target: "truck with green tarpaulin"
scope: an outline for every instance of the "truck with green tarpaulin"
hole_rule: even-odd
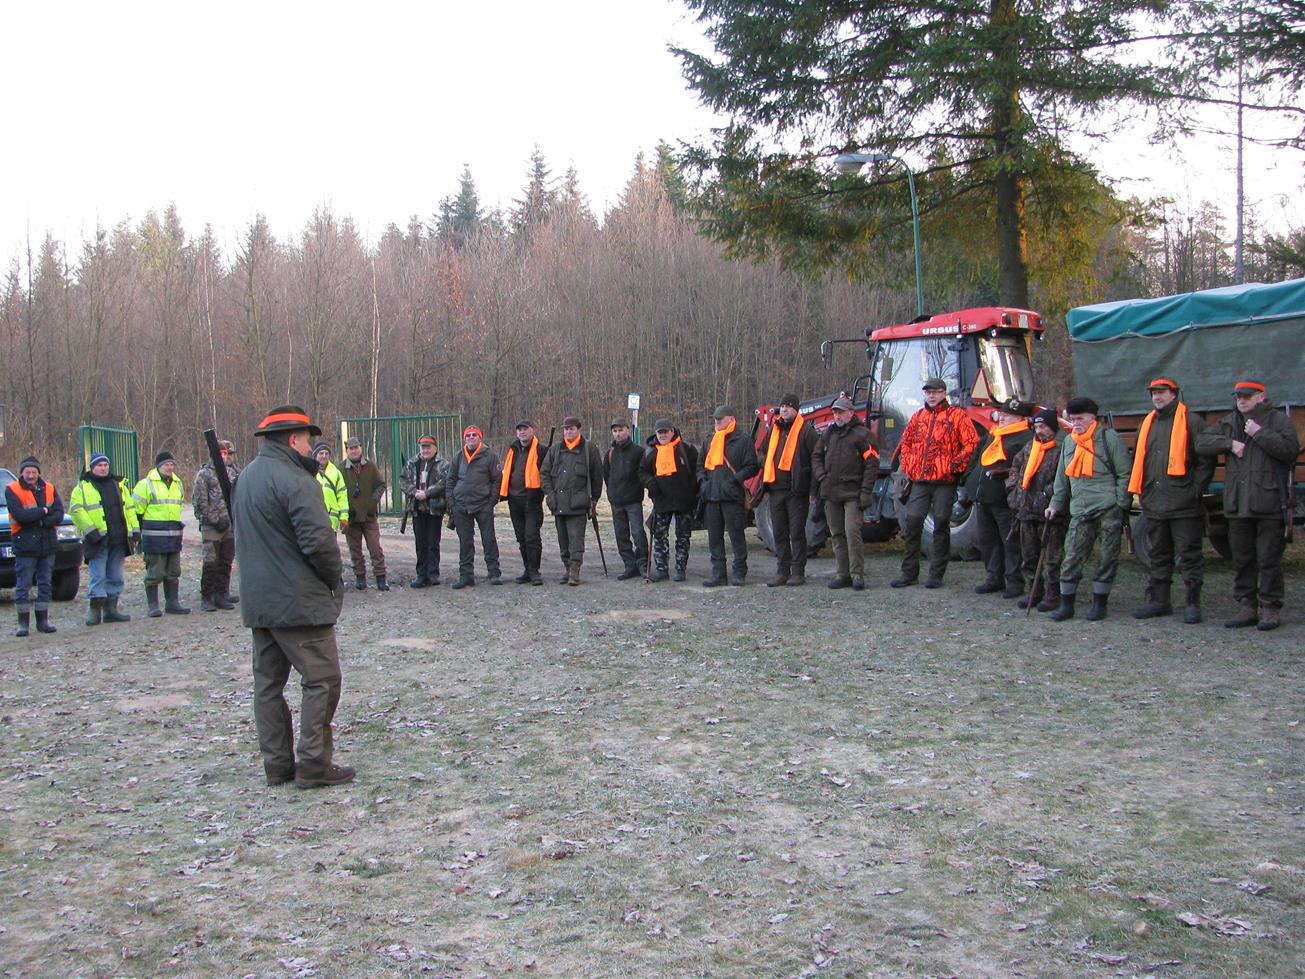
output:
[[[1270,284],[1251,283],[1157,298],[1116,301],[1074,308],[1067,315],[1076,392],[1093,398],[1131,446],[1139,425],[1150,409],[1149,380],[1164,376],[1177,381],[1186,404],[1211,423],[1235,408],[1232,393],[1235,381],[1252,378],[1264,384],[1272,403],[1286,411],[1305,442],[1305,278]],[[1222,511],[1222,466],[1207,494],[1208,534],[1217,551],[1229,555]],[[1293,523],[1305,523],[1305,464],[1299,456],[1291,478],[1294,488]],[[1135,519],[1133,536],[1140,550],[1146,539]]]

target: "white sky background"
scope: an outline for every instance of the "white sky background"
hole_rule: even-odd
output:
[[[641,149],[703,137],[714,122],[687,89],[668,42],[704,49],[697,27],[678,0],[520,0],[341,3],[229,0],[225,3],[22,0],[6,6],[0,84],[9,97],[5,149],[0,158],[0,261],[6,262],[50,231],[75,253],[97,225],[112,226],[175,203],[191,237],[210,222],[227,252],[256,213],[264,213],[281,239],[296,236],[315,207],[326,203],[375,241],[388,223],[432,215],[441,197],[456,193],[462,164],[469,164],[483,205],[508,207],[524,186],[529,155],[537,143],[557,178],[573,163],[599,217],[615,202]],[[1167,194],[1192,210],[1209,198],[1232,216],[1234,157],[1230,138],[1165,149],[1147,147],[1141,125],[1089,155],[1125,194]],[[1305,225],[1300,153],[1247,148],[1247,200],[1275,228]]]

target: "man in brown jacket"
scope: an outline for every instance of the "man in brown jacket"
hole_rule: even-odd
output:
[[[1253,380],[1242,380],[1235,386],[1235,410],[1197,436],[1197,450],[1203,455],[1225,454],[1224,506],[1234,569],[1234,596],[1240,607],[1238,614],[1224,623],[1227,628],[1238,628],[1256,625],[1262,632],[1278,628],[1284,596],[1281,562],[1285,545],[1286,520],[1289,516],[1294,463],[1300,451],[1299,437],[1290,419],[1269,402],[1264,384]]]
[[[377,590],[388,591],[384,551],[381,546],[378,516],[378,507],[387,485],[374,462],[364,456],[361,441],[354,436],[347,441],[347,456],[343,469],[349,500],[348,526],[346,536],[355,577],[355,587],[359,590],[366,589],[366,565],[363,554],[363,544],[365,540],[371,559]]]
[[[817,442],[812,454],[813,481],[818,485],[833,542],[837,573],[827,586],[833,589],[850,588],[859,591],[864,589],[864,543],[862,532],[864,507],[871,506],[873,489],[879,470],[879,457],[870,431],[862,421],[854,415],[852,401],[841,396],[832,404],[833,420]]]

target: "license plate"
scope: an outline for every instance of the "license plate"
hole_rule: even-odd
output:
[[[13,550],[11,546],[0,546],[0,557],[7,558],[13,557]]]

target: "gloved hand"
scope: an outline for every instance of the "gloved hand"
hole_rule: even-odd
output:
[[[596,504],[592,501],[590,501],[587,507],[587,517],[591,519],[596,516]]]
[[[104,536],[98,528],[93,528],[89,531],[88,531],[84,538],[85,544],[92,545],[98,544],[102,540]]]
[[[132,531],[131,537],[131,541],[133,548],[139,548],[142,539],[140,530]]]

